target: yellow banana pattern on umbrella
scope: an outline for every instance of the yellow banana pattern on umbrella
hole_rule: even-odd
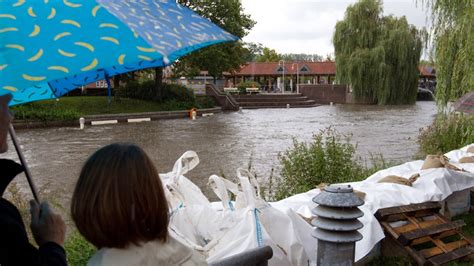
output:
[[[171,0],[135,0],[121,1],[99,0],[23,0],[13,1],[5,0],[0,2],[0,93],[13,92],[14,97],[12,105],[39,100],[58,97],[79,86],[110,76],[143,68],[167,65],[182,56],[195,50],[212,44],[229,41],[236,41],[236,37],[226,32],[209,21]]]

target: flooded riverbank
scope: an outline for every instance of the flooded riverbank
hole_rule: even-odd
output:
[[[210,191],[206,188],[207,178],[212,174],[224,174],[228,177],[233,178],[237,167],[247,166],[250,160],[256,173],[263,178],[269,176],[272,168],[278,168],[278,154],[291,146],[292,138],[302,141],[310,140],[312,135],[321,129],[331,126],[340,132],[352,134],[352,142],[358,145],[358,154],[366,159],[372,154],[381,154],[387,159],[401,162],[410,160],[417,151],[418,147],[416,140],[420,128],[427,126],[431,123],[436,113],[435,102],[419,102],[412,106],[371,106],[349,105],[322,106],[313,108],[291,109],[260,109],[218,114],[193,121],[186,119],[162,120],[149,122],[88,127],[84,131],[77,128],[55,128],[20,130],[17,133],[38,186],[56,192],[63,201],[68,201],[82,164],[89,155],[100,147],[113,142],[133,142],[143,147],[155,163],[160,172],[167,172],[171,170],[176,159],[187,150],[195,150],[202,161],[188,176],[210,196]],[[18,181],[25,192],[28,190],[24,176],[19,176]],[[1,156],[18,160],[11,145],[10,152]]]

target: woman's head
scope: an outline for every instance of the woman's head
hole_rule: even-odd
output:
[[[111,144],[96,151],[86,162],[82,169],[73,194],[71,206],[71,215],[80,233],[90,242],[99,248],[106,247],[123,248],[132,243],[138,245],[142,242],[157,240],[165,241],[167,237],[168,217],[168,206],[158,173],[151,160],[142,149],[135,145],[129,144]]]

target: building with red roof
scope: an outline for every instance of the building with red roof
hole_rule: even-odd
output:
[[[308,62],[304,61],[284,62],[281,60],[278,62],[251,62],[241,67],[239,71],[232,73],[224,73],[226,80],[225,87],[234,87],[241,82],[250,81],[255,81],[255,86],[263,88],[270,91],[280,90],[283,86],[282,80],[285,80],[285,86],[286,91],[296,91],[296,84],[332,84],[335,79],[336,73],[336,63],[331,61],[323,62]],[[420,66],[420,79],[432,81],[436,79],[436,73],[433,67],[426,66]]]
[[[296,85],[292,84],[331,84],[334,80],[336,72],[335,62],[303,62],[299,61],[289,62],[283,62],[281,59],[280,62],[251,62],[245,65],[238,71],[234,73],[228,73],[224,75],[227,80],[226,84],[228,87],[232,87],[241,82],[248,81],[253,81],[257,82],[256,86],[261,86],[268,90],[280,90],[283,86],[282,80],[285,80],[285,89],[295,91]]]

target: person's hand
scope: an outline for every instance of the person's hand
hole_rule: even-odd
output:
[[[31,229],[36,242],[40,246],[47,242],[54,242],[59,245],[63,246],[65,238],[66,228],[65,222],[63,220],[59,215],[54,213],[51,211],[47,202],[43,202],[39,206],[36,201],[32,200],[30,202],[31,224]]]

